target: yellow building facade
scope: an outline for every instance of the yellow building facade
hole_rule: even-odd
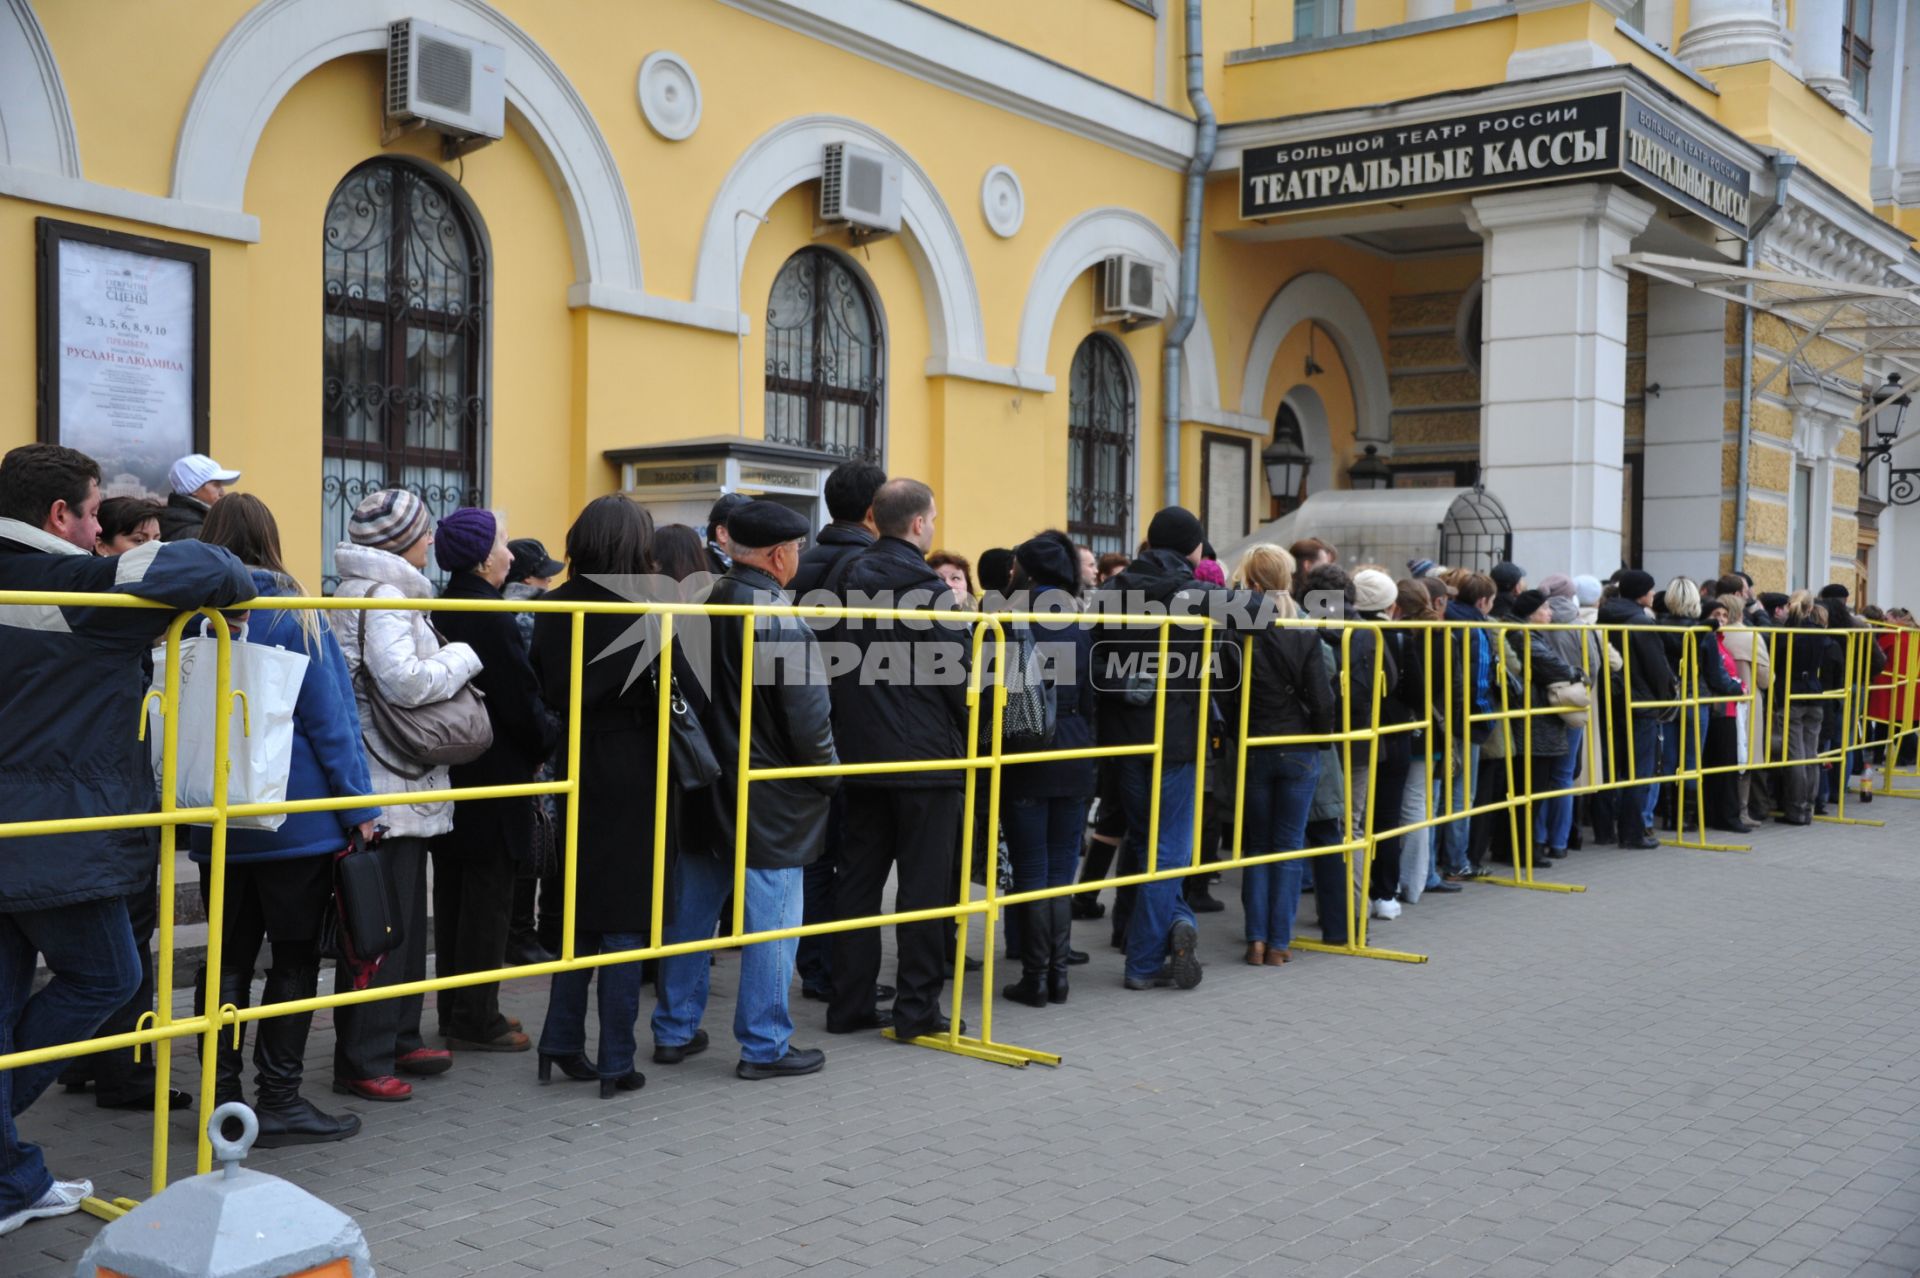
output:
[[[1202,145],[1181,0],[562,0],[212,0],[183,7],[130,0],[0,0],[0,442],[97,440],[113,491],[162,490],[131,390],[89,422],[66,359],[59,226],[91,227],[204,252],[203,446],[276,510],[296,570],[318,582],[354,499],[381,484],[409,483],[441,510],[480,502],[553,547],[584,500],[625,487],[667,520],[695,523],[720,489],[766,491],[814,512],[824,470],[855,454],[934,485],[943,543],[968,555],[1057,525],[1104,549],[1132,546],[1154,508],[1176,499],[1201,512],[1222,548],[1376,457],[1398,487],[1484,485],[1508,510],[1514,555],[1535,573],[1609,570],[1624,557],[1695,577],[1740,561],[1765,587],[1837,579],[1889,596],[1908,584],[1886,481],[1861,469],[1857,405],[1901,360],[1839,324],[1816,336],[1770,313],[1747,325],[1716,266],[1896,292],[1920,280],[1920,93],[1903,94],[1914,19],[1903,5],[1813,1],[1199,0],[1198,83],[1218,125],[1196,209],[1186,175]],[[476,52],[474,91],[505,99],[497,141],[402,125],[389,107],[393,23],[407,21]],[[851,157],[875,160],[899,229],[881,235],[823,211],[822,182]],[[1264,461],[1295,446],[1309,464],[1291,491],[1273,493]],[[1164,349],[1183,312],[1191,316],[1167,413]],[[1197,256],[1182,264],[1188,215],[1198,219]],[[1691,263],[1649,274],[1625,258]]]

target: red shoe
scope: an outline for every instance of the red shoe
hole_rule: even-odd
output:
[[[332,1088],[337,1093],[354,1095],[366,1100],[382,1102],[396,1102],[410,1100],[413,1090],[411,1085],[393,1076],[382,1076],[365,1080],[336,1079]]]
[[[422,1047],[396,1057],[396,1066],[401,1072],[416,1076],[431,1076],[446,1072],[452,1065],[452,1052],[442,1049],[431,1049]]]

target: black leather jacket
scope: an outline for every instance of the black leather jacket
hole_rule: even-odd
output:
[[[749,763],[754,769],[838,764],[831,724],[831,704],[824,664],[811,628],[797,617],[754,617],[755,658]],[[818,859],[823,847],[830,801],[839,779],[830,777],[760,781],[753,784],[748,815],[748,864],[751,869],[800,868]],[[730,858],[733,854],[738,773],[742,633],[747,617],[711,617],[711,679],[702,721],[722,768],[715,790],[719,809],[720,847],[688,848]],[[715,604],[785,604],[792,601],[769,574],[737,561],[697,601]]]

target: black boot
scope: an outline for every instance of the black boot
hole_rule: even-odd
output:
[[[1036,1007],[1043,1007],[1047,1004],[1046,981],[1052,946],[1051,930],[1043,912],[1052,902],[1038,902],[1011,907],[1006,913],[1018,915],[1017,933],[1020,941],[1022,976],[1018,982],[1003,987],[1002,994],[1009,1000]]]
[[[231,1028],[223,1027],[219,1036],[215,1075],[215,1105],[244,1101],[242,1053]],[[230,1004],[242,1010],[250,1005],[251,973],[224,972],[222,976],[217,1004],[210,1010],[217,1016],[221,1006]],[[194,1009],[198,1011],[205,1003],[206,968],[203,963],[196,978]],[[203,1050],[204,1040],[196,1036],[196,1045]],[[236,1124],[233,1135],[237,1136],[238,1128]]]
[[[344,1140],[360,1131],[360,1118],[351,1114],[335,1116],[324,1113],[300,1094],[306,1048],[312,1015],[307,1013],[268,1018],[259,1023],[254,1054],[259,1134],[256,1144],[264,1148]],[[297,965],[277,965],[269,970],[263,993],[263,1005],[312,997],[317,989],[318,963]]]
[[[1048,976],[1048,1002],[1056,1004],[1067,1002],[1069,989],[1068,970],[1071,959],[1071,929],[1072,915],[1070,898],[1056,897],[1035,906],[1036,911],[1044,911],[1050,926],[1050,948]]]

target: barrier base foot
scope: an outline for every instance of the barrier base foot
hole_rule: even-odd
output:
[[[138,1201],[128,1198],[119,1198],[108,1200],[98,1197],[86,1197],[80,1204],[81,1210],[102,1220],[111,1222],[120,1218],[140,1205]]]
[[[1292,949],[1321,953],[1377,959],[1387,961],[1420,964],[1428,962],[1428,955],[1366,946],[1336,945],[1323,942],[1296,939],[1290,944]]]
[[[1814,822],[1844,824],[1877,827],[1884,827],[1887,822],[1883,820],[1825,815],[1818,815],[1811,817]]]
[[[1920,799],[1920,790],[1909,790],[1897,789],[1881,790],[1875,789],[1873,793],[1876,799],[1883,797],[1906,799]]]
[[[1740,852],[1749,852],[1753,850],[1750,845],[1739,845],[1719,843],[1709,843],[1704,841],[1692,842],[1679,839],[1661,839],[1661,845],[1693,850]]]
[[[1023,1068],[1033,1062],[1057,1068],[1063,1060],[1059,1055],[966,1036],[956,1038],[945,1034],[919,1036],[909,1041],[913,1045],[994,1062],[1016,1068]],[[893,1030],[889,1028],[882,1031],[883,1037],[899,1041]]]
[[[1583,893],[1587,890],[1584,885],[1515,877],[1503,877],[1485,876],[1476,881],[1486,884],[1520,889],[1567,893]]]

